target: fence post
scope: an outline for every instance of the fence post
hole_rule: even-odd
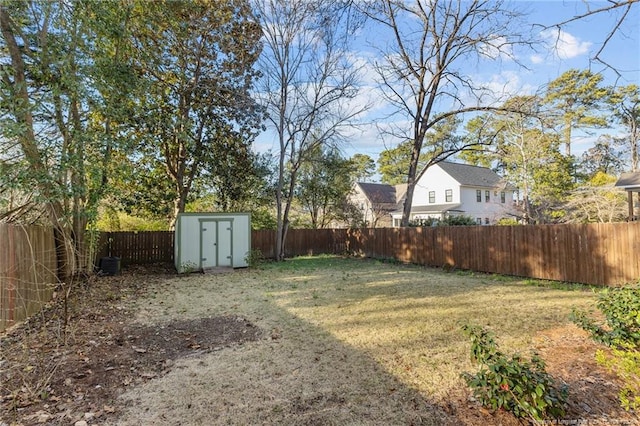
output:
[[[7,327],[11,326],[15,320],[16,287],[17,273],[15,238],[14,228],[10,226],[6,228],[8,233],[9,263],[7,281],[7,291],[8,301],[6,323]]]

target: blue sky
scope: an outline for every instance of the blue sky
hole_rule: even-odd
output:
[[[494,87],[496,91],[507,91],[514,94],[524,94],[533,93],[571,68],[583,69],[589,68],[594,72],[601,72],[606,85],[640,84],[640,3],[634,5],[632,13],[606,46],[601,58],[620,72],[619,76],[606,66],[590,60],[600,48],[607,35],[615,25],[622,11],[603,13],[564,25],[560,30],[551,28],[544,31],[543,26],[551,27],[563,21],[584,13],[588,8],[595,9],[606,6],[607,2],[554,0],[542,1],[512,1],[515,7],[529,12],[527,19],[533,30],[547,43],[534,51],[518,53],[519,59],[528,69],[521,68],[511,61],[485,61],[479,64],[470,64],[468,71],[475,81]],[[379,120],[381,112],[385,110],[385,105],[375,93],[375,89],[371,86],[364,92],[378,101],[373,110],[362,118],[364,125],[350,132],[347,143],[343,147],[343,154],[348,157],[356,153],[369,154],[375,161],[382,150],[394,146],[400,141],[381,136],[377,127],[371,123]],[[371,40],[379,36],[364,32],[354,45],[353,55],[363,63],[376,54],[374,47],[370,46]],[[595,138],[575,131],[575,138],[572,142],[572,151],[578,155],[592,145]],[[258,151],[265,151],[272,148],[273,135],[267,132],[257,139],[255,146]],[[365,67],[365,74],[373,71]]]

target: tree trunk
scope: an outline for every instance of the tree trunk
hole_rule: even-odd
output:
[[[60,200],[55,196],[56,192],[49,174],[42,159],[36,140],[31,109],[31,103],[28,95],[24,61],[13,31],[11,19],[5,7],[0,6],[0,28],[11,59],[11,64],[14,74],[14,80],[12,86],[8,88],[12,93],[14,100],[12,107],[12,112],[18,125],[23,128],[18,138],[23,154],[29,165],[30,175],[44,198],[46,210],[54,230],[58,260],[57,276],[60,281],[65,281],[67,277],[73,273],[74,267],[69,251],[71,236],[65,225],[64,209]]]
[[[563,136],[565,144],[565,153],[568,158],[571,154],[571,142],[572,126],[572,122],[570,117],[566,118],[565,119],[565,120],[563,132]]]
[[[638,135],[639,131],[637,125],[635,121],[632,116],[630,121],[631,123],[630,136],[629,134],[631,149],[631,172],[637,172],[638,170],[639,157],[638,152]]]
[[[416,181],[417,169],[422,142],[420,141],[419,147],[414,142],[414,147],[412,151],[412,155],[407,176],[407,184],[406,195],[403,207],[403,213],[400,226],[405,227],[409,226],[410,217],[412,206],[413,197]]]
[[[178,197],[174,201],[174,205],[172,217],[169,226],[169,230],[174,230],[177,222],[177,217],[179,213],[183,213],[185,211],[187,194],[185,190],[180,191]]]
[[[278,177],[278,181],[276,189],[276,199],[277,219],[276,236],[275,259],[277,261],[284,260],[284,245],[286,233],[283,215],[283,196],[282,192],[284,188],[284,169],[285,165],[284,156],[284,148],[281,148],[279,160]],[[282,140],[280,142],[281,147],[285,146]]]

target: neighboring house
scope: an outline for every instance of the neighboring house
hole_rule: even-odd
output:
[[[496,224],[501,218],[515,218],[517,214],[514,198],[515,188],[508,184],[497,174],[488,168],[449,162],[441,162],[431,166],[420,176],[414,191],[410,220],[433,218],[443,219],[452,215],[461,215],[473,217],[478,224]],[[371,227],[400,226],[406,192],[406,185],[391,185],[372,183],[357,183],[351,197],[351,201],[362,213],[366,225]]]
[[[516,216],[514,197],[515,188],[505,182],[503,178],[488,168],[449,162],[440,162],[429,167],[420,177],[414,189],[413,200],[410,220],[432,218],[442,219],[450,215],[460,215],[469,216],[475,219],[477,223],[485,225],[496,224],[498,220]],[[392,220],[393,226],[399,226],[401,221],[404,199],[399,204],[398,209],[392,213]]]
[[[371,227],[391,227],[391,213],[396,209],[406,190],[406,185],[396,185],[394,186],[385,184],[362,182],[355,183],[350,199],[351,203],[360,211],[364,226]]]

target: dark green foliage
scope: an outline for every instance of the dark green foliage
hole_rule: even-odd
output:
[[[597,306],[605,318],[605,324],[599,323],[582,311],[574,310],[571,315],[572,321],[585,330],[589,332],[594,340],[611,347],[611,351],[597,350],[596,361],[620,377],[623,383],[619,394],[621,405],[626,409],[639,409],[640,403],[640,289],[636,287],[628,287],[626,288],[614,288],[605,290],[599,294]]]
[[[628,288],[613,288],[605,290],[599,294],[597,305],[598,309],[604,314],[606,324],[600,324],[590,317],[583,311],[574,310],[570,317],[573,322],[590,333],[594,340],[612,347],[619,348],[633,347],[637,348],[640,344],[640,288]]]
[[[566,385],[556,387],[553,378],[545,370],[545,363],[535,352],[529,360],[517,354],[509,356],[500,352],[493,333],[486,329],[478,326],[466,325],[461,328],[471,340],[471,360],[480,367],[476,374],[464,373],[460,375],[473,390],[475,396],[482,405],[493,410],[504,409],[521,418],[529,418],[536,423],[550,417],[557,418],[562,416],[565,412],[564,407],[569,393]]]
[[[252,249],[245,255],[245,260],[250,268],[257,268],[261,266],[265,261],[262,251],[259,249]]]
[[[470,226],[477,225],[476,221],[473,217],[458,215],[452,215],[442,219],[435,218],[417,219],[410,221],[409,226],[414,227],[421,227],[444,226]]]
[[[295,195],[300,202],[304,210],[309,213],[312,228],[324,228],[330,225],[333,220],[343,221],[347,219],[348,208],[347,197],[353,186],[356,171],[354,163],[350,160],[344,159],[336,149],[323,149],[322,145],[318,145],[307,153],[307,157],[301,163],[298,174],[298,180],[295,191]]]

